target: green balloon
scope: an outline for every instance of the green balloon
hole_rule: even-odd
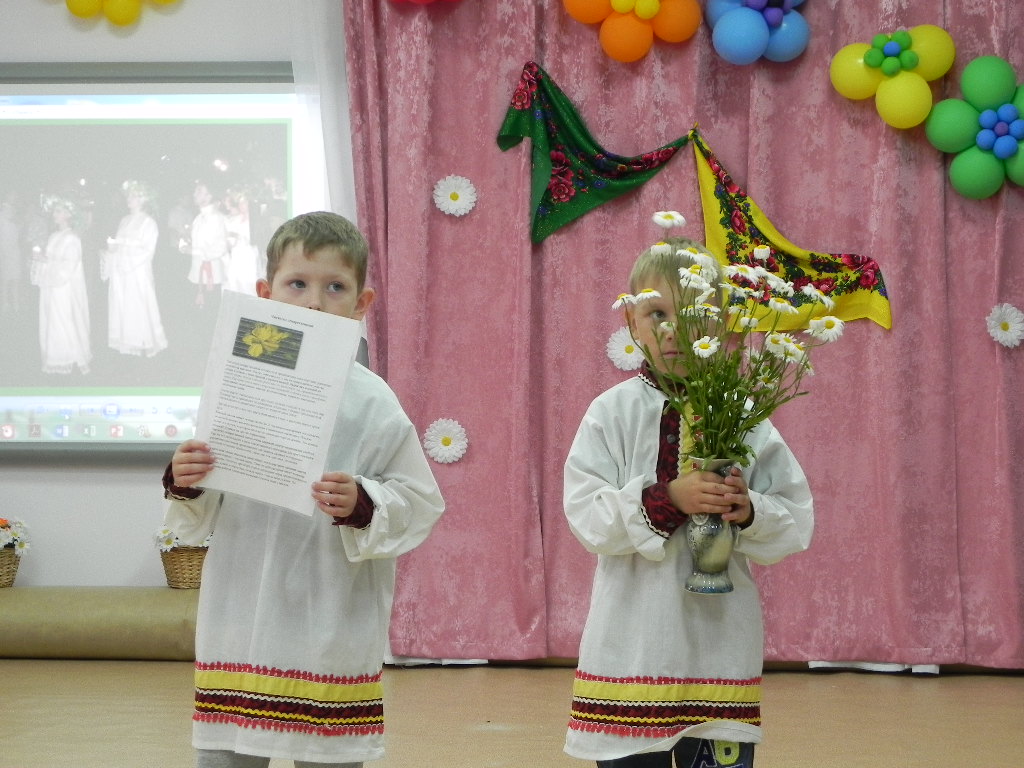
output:
[[[886,57],[882,63],[881,70],[884,74],[891,77],[901,72],[900,60],[895,57]]]
[[[995,109],[1012,100],[1017,88],[1016,76],[1012,67],[1006,60],[996,56],[981,56],[969,62],[964,69],[961,79],[961,89],[965,99],[980,112],[986,109]]]
[[[925,122],[925,133],[930,143],[938,150],[948,153],[958,153],[973,145],[979,129],[978,121],[980,113],[968,103],[960,99],[946,99],[934,105]]]
[[[871,45],[876,48],[879,49],[883,48],[886,43],[890,41],[890,36],[884,33],[880,33],[875,35],[872,39]]]
[[[863,54],[863,58],[864,64],[870,67],[876,68],[880,67],[885,59],[884,53],[878,48],[872,47]]]
[[[909,49],[912,45],[912,38],[907,30],[899,30],[892,35],[892,40],[898,43],[903,49]]]
[[[905,50],[898,56],[902,69],[907,70],[913,70],[919,63],[919,58],[918,54],[911,50]]]
[[[1017,89],[1016,93],[1012,101],[1013,105],[1016,106],[1021,116],[1024,116],[1024,85],[1020,85]]]
[[[963,196],[972,199],[982,199],[990,197],[1000,189],[1006,176],[1004,163],[992,154],[974,146],[958,154],[953,160],[949,169],[949,178],[954,189]]]
[[[1004,161],[1007,177],[1014,183],[1020,186],[1024,186],[1024,152],[1019,152]]]

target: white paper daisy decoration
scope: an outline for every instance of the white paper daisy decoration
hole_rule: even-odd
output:
[[[435,421],[428,426],[424,434],[423,444],[428,456],[438,463],[452,463],[462,458],[468,447],[468,439],[464,428],[455,420],[442,418]]]
[[[987,329],[994,340],[1007,347],[1017,347],[1024,338],[1024,313],[1011,304],[1004,303],[995,306],[986,319]]]
[[[638,369],[644,361],[643,351],[637,345],[633,339],[627,327],[622,327],[612,333],[607,342],[606,347],[607,356],[619,370],[630,371]]]
[[[450,175],[436,182],[433,191],[434,204],[444,213],[455,216],[461,216],[470,212],[475,205],[477,198],[477,191],[469,179],[456,175]]]

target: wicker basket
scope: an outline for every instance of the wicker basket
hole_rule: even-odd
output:
[[[173,588],[184,589],[195,589],[200,587],[203,563],[207,551],[207,547],[177,546],[170,550],[160,552],[162,562],[168,586]]]
[[[20,559],[12,547],[4,547],[0,549],[0,588],[5,588],[12,587],[14,583]]]

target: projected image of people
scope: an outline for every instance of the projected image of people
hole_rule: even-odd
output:
[[[241,189],[230,189],[225,197],[225,208],[227,215],[227,233],[229,248],[225,279],[222,288],[256,296],[256,283],[262,276],[260,251],[252,242],[249,201],[248,193]]]
[[[0,315],[11,315],[20,312],[21,296],[21,283],[24,271],[24,259],[21,241],[21,230],[17,218],[16,199],[15,194],[8,192],[0,205]]]
[[[191,228],[191,248],[192,260],[188,278],[190,282],[197,285],[196,304],[203,307],[205,300],[205,294],[224,283],[229,250],[227,219],[219,207],[216,199],[207,182],[199,181],[195,186],[193,199],[200,211],[194,219]]]
[[[115,236],[107,239],[107,249],[101,256],[101,276],[108,284],[108,346],[122,354],[152,357],[167,348],[168,343],[161,319],[155,287],[153,268],[153,260],[159,233],[158,227],[148,208],[154,196],[152,189],[142,181],[128,180],[123,183],[122,188],[129,213],[121,219]]]
[[[43,207],[51,216],[56,229],[49,236],[43,256],[35,265],[34,281],[40,290],[39,317],[39,334],[43,373],[70,374],[77,367],[82,374],[88,373],[91,358],[89,306],[82,257],[82,242],[74,227],[77,207],[71,200],[51,195],[43,200]]]

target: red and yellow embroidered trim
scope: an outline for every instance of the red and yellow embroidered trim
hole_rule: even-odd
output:
[[[383,732],[383,691],[380,673],[351,678],[319,675],[295,670],[282,670],[232,664],[205,664],[197,662],[195,676],[196,693],[194,720],[206,722],[231,723],[244,727],[299,732],[326,736],[379,734]]]
[[[621,736],[668,737],[699,723],[720,720],[728,720],[760,726],[760,677],[744,680],[655,678],[608,678],[577,671],[574,681],[572,707],[569,727],[576,730],[607,733]]]

